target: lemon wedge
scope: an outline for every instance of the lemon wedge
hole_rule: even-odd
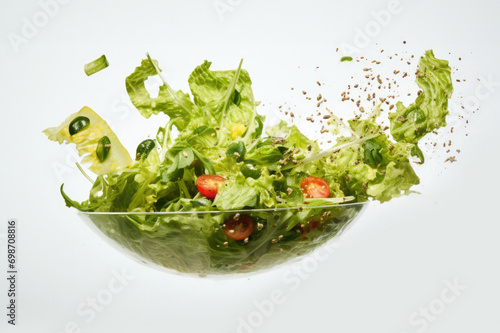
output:
[[[47,135],[50,140],[68,144],[72,143],[76,144],[79,155],[83,157],[82,164],[89,164],[88,168],[94,173],[99,175],[117,171],[132,165],[132,160],[128,152],[120,142],[116,135],[102,118],[90,108],[85,106],[79,111],[69,116],[62,124],[57,127],[48,128],[42,132]]]

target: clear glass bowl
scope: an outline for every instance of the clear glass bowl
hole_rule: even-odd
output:
[[[271,268],[286,262],[298,260],[332,238],[341,234],[355,219],[368,203],[364,202],[325,206],[243,210],[225,211],[167,212],[143,213],[95,212],[80,213],[89,226],[100,235],[103,239],[121,252],[145,264],[189,274],[208,275],[219,275],[254,272]],[[231,240],[225,235],[222,224],[236,214],[251,216],[256,226],[247,242]]]

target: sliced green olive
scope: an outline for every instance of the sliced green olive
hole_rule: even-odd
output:
[[[81,116],[74,118],[71,122],[69,126],[69,131],[70,135],[74,135],[90,126],[90,121],[87,117]]]
[[[145,159],[155,146],[155,142],[150,139],[146,139],[148,140],[145,140],[139,144],[136,150],[136,161],[140,160],[141,159]]]
[[[107,136],[103,136],[98,142],[96,150],[96,155],[100,162],[104,162],[104,161],[107,157],[111,148],[111,144],[110,140]]]
[[[256,169],[252,164],[243,164],[240,169],[243,175],[248,178],[248,177],[252,178],[257,179],[261,176],[261,170]]]

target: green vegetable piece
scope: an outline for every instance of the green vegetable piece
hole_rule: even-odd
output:
[[[255,139],[257,139],[261,137],[264,127],[263,120],[265,117],[257,115],[255,118],[256,124],[257,124],[255,130],[255,131],[252,137]]]
[[[258,201],[259,195],[259,191],[255,187],[247,185],[235,184],[228,184],[228,186],[222,186],[217,194],[214,201],[214,205],[218,207],[220,210],[224,210],[241,209],[245,207],[255,207]]]
[[[111,144],[110,140],[107,136],[103,136],[98,142],[96,150],[96,154],[100,162],[104,162],[108,155],[111,148]]]
[[[284,146],[278,146],[278,150],[283,154],[284,154],[290,149]]]
[[[241,94],[235,89],[233,94],[232,97],[233,103],[237,106],[239,106],[241,102]]]
[[[171,182],[176,181],[182,179],[184,173],[184,169],[191,166],[194,161],[195,154],[193,148],[184,148],[182,151],[178,152],[174,159],[172,164],[167,169],[163,168],[162,173],[161,172],[163,182]]]
[[[162,181],[166,183],[170,182],[174,182],[179,180],[183,178],[184,173],[184,169],[178,169],[174,167],[170,167],[166,172],[162,173]]]
[[[137,67],[133,73],[126,78],[125,83],[129,97],[132,103],[145,118],[150,118],[152,114],[164,113],[170,117],[170,121],[175,123],[176,127],[181,131],[184,130],[192,118],[197,116],[198,109],[193,103],[188,95],[179,90],[175,91],[165,82],[159,89],[158,97],[154,98],[151,97],[145,86],[145,82],[151,76],[161,74],[157,66],[157,61],[149,58],[141,61],[141,66]]]
[[[257,169],[251,164],[245,164],[240,167],[240,170],[245,177],[248,178],[258,179],[261,175],[261,170]]]
[[[370,139],[365,142],[364,149],[364,163],[365,163],[372,167],[376,168],[381,162],[382,164],[383,158],[381,154],[380,155],[380,150],[382,147],[381,145],[377,143],[374,139]]]
[[[423,164],[425,161],[424,155],[423,153],[416,143],[411,149],[411,156],[416,157],[418,158],[420,162],[418,163]]]
[[[277,162],[283,158],[283,155],[278,147],[273,146],[269,145],[265,145],[258,148],[253,152],[248,154],[245,160],[253,164],[269,166]]]
[[[195,149],[193,147],[192,150],[197,159],[200,161],[208,172],[210,174],[216,174],[215,170],[212,164],[209,159],[204,156]]]
[[[396,111],[389,114],[391,134],[397,142],[417,143],[426,134],[446,125],[446,117],[449,113],[448,108],[448,103],[453,91],[451,75],[451,70],[448,61],[435,58],[432,50],[428,50],[420,60],[416,81],[422,92],[416,99],[414,103],[406,107],[400,101],[396,105]]]
[[[197,135],[202,134],[206,129],[207,131],[208,127],[203,125],[204,126],[200,126],[193,131],[193,135]]]
[[[186,148],[177,154],[179,162],[178,163],[178,168],[185,168],[189,166],[191,166],[194,161],[194,154],[192,149],[190,148]]]
[[[79,116],[80,117],[76,117],[70,124],[69,127],[69,131],[70,135],[74,135],[87,128],[90,126],[90,121],[87,117]]]
[[[136,161],[147,158],[147,157],[152,150],[155,146],[156,145],[154,141],[150,139],[149,139],[142,141],[138,146],[136,150]]]
[[[284,197],[289,204],[292,204],[299,205],[304,203],[304,196],[300,188],[294,186],[291,186],[287,187],[287,192],[285,196]]]
[[[342,57],[340,61],[343,62],[348,61],[352,61],[353,59],[353,58],[349,56],[345,56],[343,57]]]
[[[88,63],[84,66],[84,70],[87,76],[89,76],[98,72],[109,66],[109,64],[107,60],[105,55],[102,55],[102,56],[95,60],[89,63]]]
[[[162,174],[162,181],[166,183],[169,182],[173,182],[182,179],[182,178],[184,174],[184,170],[183,168],[179,168],[179,154],[177,154],[173,161],[172,165],[169,166],[168,169],[162,171],[161,176]]]
[[[164,127],[159,127],[159,128],[156,135],[156,139],[160,146],[162,146],[164,142],[166,133],[166,128]]]
[[[235,157],[237,158],[237,162],[240,162],[244,160],[244,157],[246,153],[246,148],[243,142],[239,141],[241,142],[234,142],[229,145],[225,155],[228,157]]]

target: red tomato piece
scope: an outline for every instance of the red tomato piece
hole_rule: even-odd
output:
[[[219,186],[227,180],[223,177],[215,175],[202,175],[197,178],[196,183],[199,192],[208,199],[213,200],[217,193]]]
[[[323,179],[319,177],[308,177],[301,181],[301,190],[305,198],[328,198],[330,194],[330,189],[328,183]]]
[[[226,221],[224,229],[225,234],[231,239],[236,240],[243,240],[250,236],[254,229],[254,223],[250,216],[244,215],[243,215],[233,217]]]
[[[319,227],[320,221],[316,221],[317,220],[313,221],[310,221],[309,225],[310,227],[310,229],[314,229],[318,227]]]

